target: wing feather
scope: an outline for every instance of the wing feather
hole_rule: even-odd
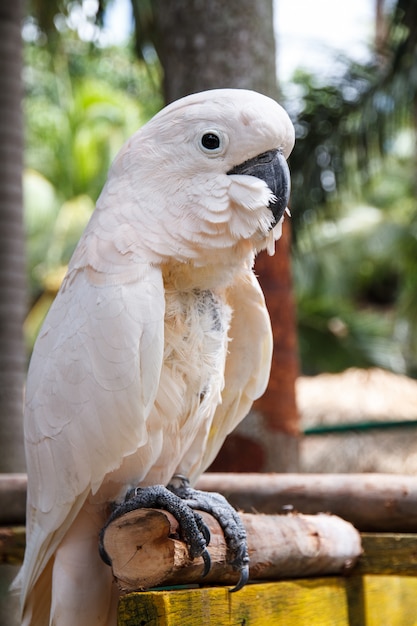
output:
[[[93,285],[86,271],[76,269],[68,275],[45,321],[34,350],[28,376],[26,396],[25,431],[28,472],[28,550],[20,581],[26,595],[36,582],[69,526],[77,515],[89,493],[99,488],[106,474],[120,466],[124,458],[146,443],[148,436],[146,422],[157,392],[163,356],[164,291],[161,270],[144,264],[139,276],[130,282],[103,284],[102,280]]]

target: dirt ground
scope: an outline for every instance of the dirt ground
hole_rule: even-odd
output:
[[[300,441],[300,472],[334,473],[347,472],[371,472],[417,474],[417,381],[379,369],[374,368],[368,370],[350,369],[340,374],[323,374],[313,377],[300,377],[297,382],[296,392],[303,430],[323,426],[352,426],[354,430],[318,435],[305,435]],[[382,428],[373,428],[372,424],[410,421],[410,426]]]

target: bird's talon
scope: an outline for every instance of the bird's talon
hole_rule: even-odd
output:
[[[104,529],[102,529],[99,536],[99,552],[100,556],[104,563],[105,563],[111,567],[112,566],[112,562],[107,552],[104,547],[103,541],[104,537]]]
[[[240,577],[238,582],[233,588],[229,590],[230,594],[238,591],[244,587],[248,582],[249,578],[249,567],[250,566],[246,565],[240,570]]]
[[[202,576],[203,577],[207,576],[211,568],[211,558],[207,548],[203,551],[202,556],[204,563],[204,567],[203,571]]]

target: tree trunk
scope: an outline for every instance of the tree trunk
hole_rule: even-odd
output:
[[[0,209],[0,291],[1,295],[0,308],[0,411],[1,429],[0,452],[0,472],[22,471],[24,467],[22,427],[22,397],[25,361],[22,331],[26,303],[25,282],[22,194],[21,180],[22,176],[23,140],[21,108],[21,75],[20,2],[2,3],[0,10]]]
[[[219,0],[179,0],[169,3],[159,0],[154,0],[155,22],[155,45],[164,70],[164,90],[166,102],[170,102],[189,93],[207,89],[228,87],[253,89],[277,99],[278,93],[276,74],[272,0],[230,0],[226,3]],[[213,466],[216,471],[296,471],[298,466],[298,417],[295,400],[295,379],[298,374],[295,311],[293,298],[290,265],[290,234],[286,224],[283,238],[277,245],[276,257],[270,258],[263,254],[257,259],[256,267],[271,316],[275,341],[275,349],[269,389],[264,397],[234,433],[228,437]]]
[[[164,92],[166,101],[170,102],[187,94],[207,89],[227,87],[253,89],[275,98],[277,97],[277,88],[275,68],[275,49],[272,4],[272,0],[229,0],[225,3],[221,0],[177,0],[173,3],[162,0],[154,0],[156,31],[155,45],[164,71]]]
[[[288,217],[283,226],[283,234],[277,245],[276,255],[272,259],[267,256],[266,252],[262,252],[257,259],[256,266],[260,282],[266,297],[267,306],[273,321],[274,337],[274,349],[272,365],[273,376],[270,381],[267,391],[257,402],[254,407],[264,415],[267,430],[280,431],[292,435],[298,434],[298,417],[294,387],[294,382],[299,374],[298,353],[295,321],[296,317],[295,303],[292,288],[292,279],[290,258],[291,236],[290,223]]]
[[[25,361],[22,328],[25,311],[26,297],[25,288],[24,243],[22,219],[22,185],[23,138],[21,108],[22,89],[21,82],[21,1],[0,3],[0,216],[0,424],[1,433],[0,444],[0,472],[24,471],[22,423],[23,387]],[[0,625],[9,626],[18,623],[16,615],[16,600],[7,596],[8,587],[18,568],[11,566],[2,566],[0,573]]]

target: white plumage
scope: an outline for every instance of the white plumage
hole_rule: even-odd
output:
[[[245,90],[215,90],[189,96],[166,107],[127,142],[114,161],[96,208],[72,258],[66,276],[36,342],[29,371],[26,394],[25,433],[28,472],[27,547],[24,564],[16,584],[21,589],[23,624],[27,626],[115,626],[117,595],[110,568],[101,561],[98,552],[98,534],[108,515],[107,503],[122,500],[127,490],[138,485],[166,484],[175,472],[195,479],[213,461],[226,436],[247,413],[254,399],[263,393],[269,377],[272,343],[270,324],[262,293],[252,270],[255,253],[280,236],[281,223],[276,224],[269,205],[274,194],[264,181],[251,175],[228,174],[232,168],[264,152],[278,148],[288,157],[295,137],[287,114],[270,98]],[[218,138],[219,146],[206,148],[202,137],[212,134]]]

